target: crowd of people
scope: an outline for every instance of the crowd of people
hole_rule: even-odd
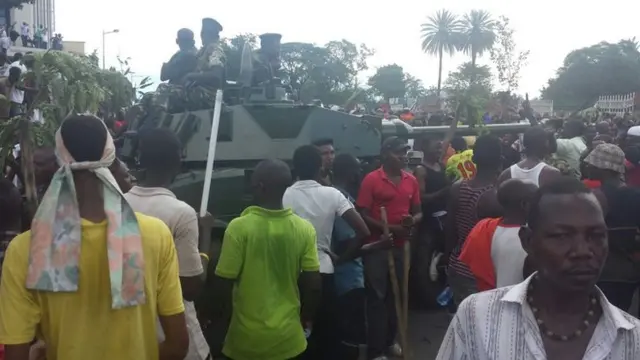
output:
[[[48,29],[42,24],[32,27],[27,22],[23,22],[18,31],[13,25],[8,27],[4,25],[0,25],[0,49],[6,54],[11,48],[13,46],[19,45],[23,47],[28,47],[42,49],[62,50],[62,34],[58,33],[51,35]]]
[[[23,54],[19,52],[10,57],[6,53],[0,52],[0,119],[7,119],[18,115],[24,113],[26,105],[32,102],[35,91],[35,79],[31,76],[25,76],[33,71],[35,64],[35,57],[30,53]],[[35,111],[32,121],[41,122],[39,111]]]
[[[49,359],[189,359],[282,360],[291,359],[346,360],[363,358],[381,360],[403,356],[406,321],[397,310],[408,299],[396,289],[406,281],[405,263],[417,268],[428,267],[428,280],[442,284],[451,321],[437,360],[640,359],[640,321],[627,313],[640,284],[636,239],[640,222],[640,128],[605,119],[591,126],[578,119],[565,121],[560,130],[535,124],[522,135],[463,137],[456,136],[453,124],[443,139],[433,135],[417,139],[412,150],[403,138],[389,137],[382,142],[378,167],[364,175],[362,162],[348,153],[337,154],[332,139],[319,139],[294,151],[291,167],[280,159],[263,160],[251,173],[254,203],[227,226],[218,260],[198,251],[201,217],[168,188],[181,169],[181,145],[176,135],[165,128],[148,129],[138,140],[139,164],[144,171],[135,185],[117,156],[110,126],[95,116],[77,115],[65,120],[56,135],[56,147],[36,150],[34,160],[40,205],[34,215],[23,212],[20,190],[12,182],[15,171],[0,180],[0,344],[4,344],[4,360],[26,360],[33,356]],[[410,280],[419,291],[425,281],[413,271]],[[421,160],[410,167],[408,151]]]

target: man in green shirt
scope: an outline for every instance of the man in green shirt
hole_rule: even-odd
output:
[[[314,227],[307,221],[294,214],[291,209],[283,209],[282,202],[283,194],[292,181],[290,168],[283,162],[278,160],[265,160],[256,167],[252,180],[256,206],[248,207],[239,218],[234,219],[226,229],[219,261],[215,273],[214,295],[216,294],[214,314],[219,314],[222,322],[230,316],[230,322],[222,353],[232,360],[279,360],[294,359],[303,353],[307,345],[305,334],[312,329],[312,321],[321,295],[319,265]]]

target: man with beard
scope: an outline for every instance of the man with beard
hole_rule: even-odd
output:
[[[608,252],[607,226],[601,206],[592,192],[577,179],[566,177],[539,188],[532,201],[526,225],[521,228],[520,235],[523,247],[538,271],[523,282],[514,286],[501,288],[472,295],[462,303],[448,329],[436,360],[503,360],[555,359],[572,360],[619,359],[639,359],[640,355],[637,340],[640,336],[640,321],[612,305],[595,285],[602,269]]]

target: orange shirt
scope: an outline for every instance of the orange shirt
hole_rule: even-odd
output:
[[[501,222],[503,218],[488,218],[478,222],[468,235],[461,252],[459,259],[468,266],[475,277],[477,282],[478,290],[483,291],[494,289],[496,288],[496,278],[495,271],[491,254],[492,239],[497,227]]]

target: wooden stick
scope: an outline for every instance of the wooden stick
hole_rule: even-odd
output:
[[[388,251],[388,261],[389,271],[393,294],[398,326],[398,330],[400,337],[400,341],[403,348],[403,355],[405,350],[407,341],[405,331],[406,327],[404,323],[404,319],[400,293],[400,291],[393,253],[393,248]],[[390,234],[388,223],[387,215],[385,207],[380,207],[381,214],[381,218],[383,225],[383,234],[389,238]]]
[[[411,263],[410,250],[410,243],[408,239],[404,244],[403,273],[403,292],[402,296],[403,304],[403,316],[404,318],[403,323],[404,329],[405,343],[403,346],[403,354],[405,359],[409,359],[408,336],[408,309],[409,283],[410,261]]]

